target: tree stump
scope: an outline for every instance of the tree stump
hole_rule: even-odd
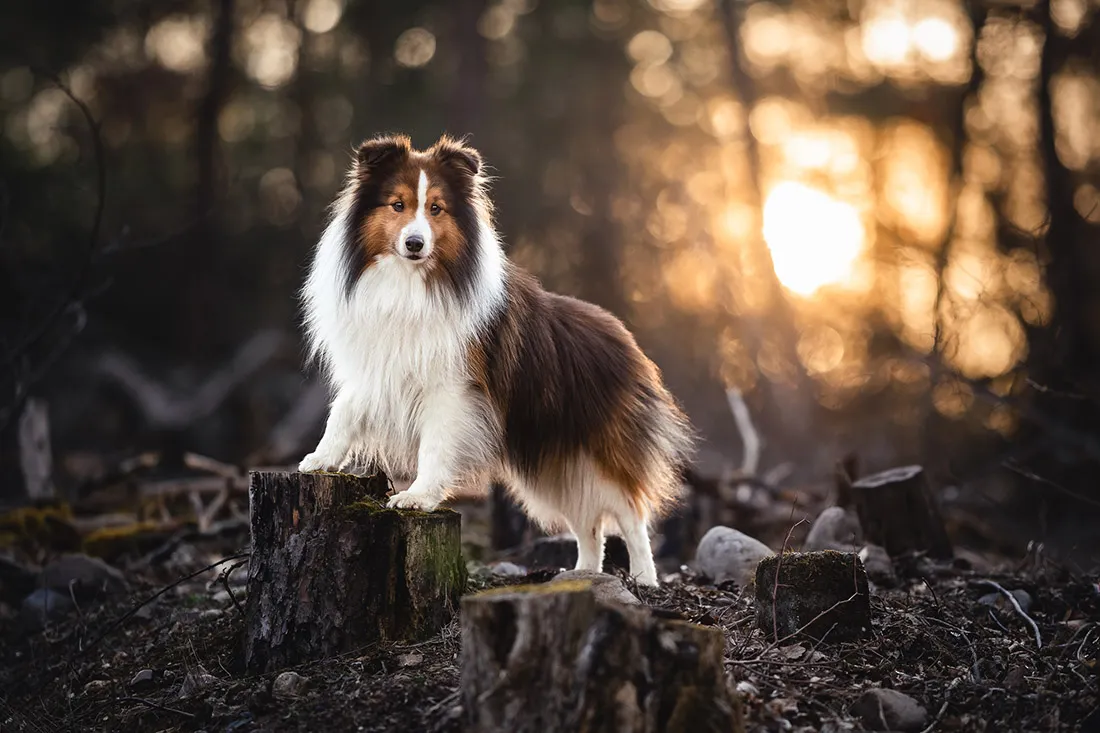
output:
[[[870,542],[884,547],[892,557],[910,551],[923,551],[937,559],[949,559],[953,557],[952,546],[922,467],[916,465],[897,468],[867,476],[851,483],[851,497],[866,539]]]
[[[871,614],[867,576],[857,553],[826,551],[799,553],[790,552],[763,558],[756,567],[754,589],[757,626],[771,642],[802,641],[806,638],[819,642],[840,642],[864,638],[871,632]]]
[[[553,731],[686,733],[743,730],[740,712],[728,691],[723,663],[724,637],[720,630],[680,621],[657,618],[643,608],[598,603],[587,580],[569,580],[550,584],[494,589],[462,599],[462,653],[461,686],[468,732],[475,733],[543,733]]]
[[[450,510],[422,511],[387,509],[384,503],[389,480],[381,473],[366,477],[329,473],[250,472],[251,547],[244,645],[245,664],[250,671],[264,672],[349,651],[379,640],[419,641],[437,632],[451,618],[465,587],[466,573],[460,546],[460,515]]]

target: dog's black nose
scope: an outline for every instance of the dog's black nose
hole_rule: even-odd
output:
[[[405,242],[405,246],[408,252],[413,253],[420,252],[424,246],[424,239],[419,235],[413,234],[406,238]]]

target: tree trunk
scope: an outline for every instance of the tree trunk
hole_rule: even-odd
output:
[[[310,474],[253,471],[250,476],[252,554],[250,562],[244,648],[246,666],[252,671],[263,672],[352,650],[378,640],[420,640],[435,634],[452,616],[465,585],[466,575],[461,553],[459,514],[449,510],[431,512],[386,509],[384,503],[389,480],[380,473],[365,477],[326,473]]]
[[[852,483],[851,496],[867,541],[884,547],[892,557],[910,551],[925,551],[934,558],[947,559],[953,557],[953,549],[938,508],[932,495],[923,468],[919,466],[905,466],[868,476]]]
[[[616,732],[743,731],[740,713],[729,694],[723,665],[724,637],[719,629],[653,617],[647,610],[598,603],[587,580],[575,580],[540,586],[522,586],[488,591],[465,598],[462,603],[462,661],[461,684],[468,731],[480,733],[507,731],[514,733],[557,731]]]

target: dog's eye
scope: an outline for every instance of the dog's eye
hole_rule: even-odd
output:
[[[404,210],[404,206],[403,202],[399,201],[395,201],[392,205],[392,207],[396,212],[400,212]]]
[[[430,212],[432,216],[437,216],[442,212],[441,207],[437,204],[432,204],[430,208]]]

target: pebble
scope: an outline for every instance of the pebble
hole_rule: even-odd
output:
[[[514,577],[515,576],[522,576],[528,574],[526,569],[514,563],[505,561],[492,564],[489,567],[493,575]]]
[[[151,669],[142,669],[134,675],[129,684],[130,688],[136,691],[149,688],[153,685],[155,678],[155,672]]]
[[[881,586],[894,586],[898,582],[891,558],[885,549],[879,545],[868,544],[859,550],[858,554],[863,564],[869,579]]]
[[[616,576],[589,570],[569,570],[558,574],[551,580],[551,584],[573,580],[591,580],[591,590],[597,602],[606,605],[640,605],[640,600],[628,590],[621,579]]]
[[[866,691],[853,705],[850,712],[861,720],[868,730],[881,731],[899,731],[903,733],[922,730],[928,724],[928,711],[913,698],[896,690],[881,688],[875,688]]]
[[[276,697],[286,699],[299,697],[304,691],[308,683],[308,678],[304,677],[293,671],[287,671],[279,674],[275,679],[272,686],[272,694]]]
[[[26,597],[21,604],[21,616],[23,621],[30,629],[37,630],[44,628],[47,621],[64,615],[74,608],[73,602],[68,595],[49,588],[39,588]]]
[[[698,570],[717,584],[732,580],[744,587],[753,580],[759,560],[774,554],[767,545],[737,530],[722,526],[716,526],[709,529],[700,541],[696,554],[695,562]]]
[[[195,696],[217,683],[218,679],[212,675],[201,665],[197,665],[196,667],[188,671],[181,685],[179,696],[180,699],[187,699]]]
[[[983,605],[1014,610],[1010,601],[1000,591],[997,591],[981,596],[978,602]],[[1019,589],[1009,591],[1016,600],[1025,614],[1029,612],[1033,602],[1033,599],[1027,591]]]
[[[825,550],[829,549],[845,551],[855,549],[861,544],[862,532],[858,519],[854,513],[839,507],[834,506],[826,509],[817,517],[806,538],[804,545],[805,551]]]
[[[102,592],[123,590],[126,586],[125,577],[119,570],[99,559],[82,554],[66,554],[45,567],[40,574],[39,583],[41,587],[53,589],[69,594],[70,586],[77,598],[93,596]]]
[[[83,694],[95,696],[103,693],[111,687],[111,682],[107,680],[91,680],[83,687]]]

